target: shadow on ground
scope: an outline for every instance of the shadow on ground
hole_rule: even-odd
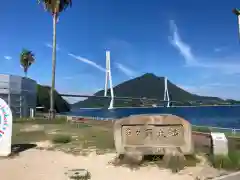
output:
[[[10,157],[14,156],[19,155],[19,153],[23,152],[30,149],[37,147],[37,145],[35,144],[13,144],[11,148],[11,153]]]

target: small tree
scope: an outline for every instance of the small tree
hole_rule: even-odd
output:
[[[33,53],[31,53],[33,52],[25,49],[23,49],[20,55],[20,63],[22,68],[23,68],[25,75],[25,77],[27,77],[27,73],[29,68],[32,64],[33,63],[35,62],[35,58]]]

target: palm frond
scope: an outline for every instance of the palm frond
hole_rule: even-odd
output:
[[[32,64],[35,62],[35,57],[33,53],[31,53],[33,52],[25,49],[23,49],[20,55],[20,63],[24,70],[24,72],[27,72],[28,69],[31,65]]]
[[[40,4],[43,4],[45,10],[53,14],[55,13],[58,14],[63,11],[67,9],[67,8],[72,6],[72,0],[38,0],[39,5]]]
[[[234,14],[239,15],[240,15],[240,10],[236,8],[235,7],[232,11]]]

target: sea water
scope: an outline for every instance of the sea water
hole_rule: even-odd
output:
[[[146,114],[171,114],[179,116],[189,121],[191,124],[203,126],[214,126],[228,128],[233,128],[240,129],[240,108],[239,104],[234,106],[205,106],[189,107],[172,107],[168,108],[164,107],[145,108],[141,107],[137,108],[133,107],[127,108],[117,108],[109,110],[107,109],[82,109],[74,110],[70,112],[64,114],[75,116],[81,116],[92,117],[96,119],[116,119],[124,117],[131,115]]]

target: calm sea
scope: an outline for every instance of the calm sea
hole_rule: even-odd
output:
[[[167,108],[163,107],[149,108],[116,108],[111,110],[105,109],[81,109],[69,112],[64,114],[75,116],[80,116],[93,117],[96,119],[115,119],[131,115],[138,114],[171,114],[179,116],[184,118],[193,124],[196,125],[213,126],[231,128],[235,128],[240,129],[240,106],[212,106],[190,107],[175,107]]]

